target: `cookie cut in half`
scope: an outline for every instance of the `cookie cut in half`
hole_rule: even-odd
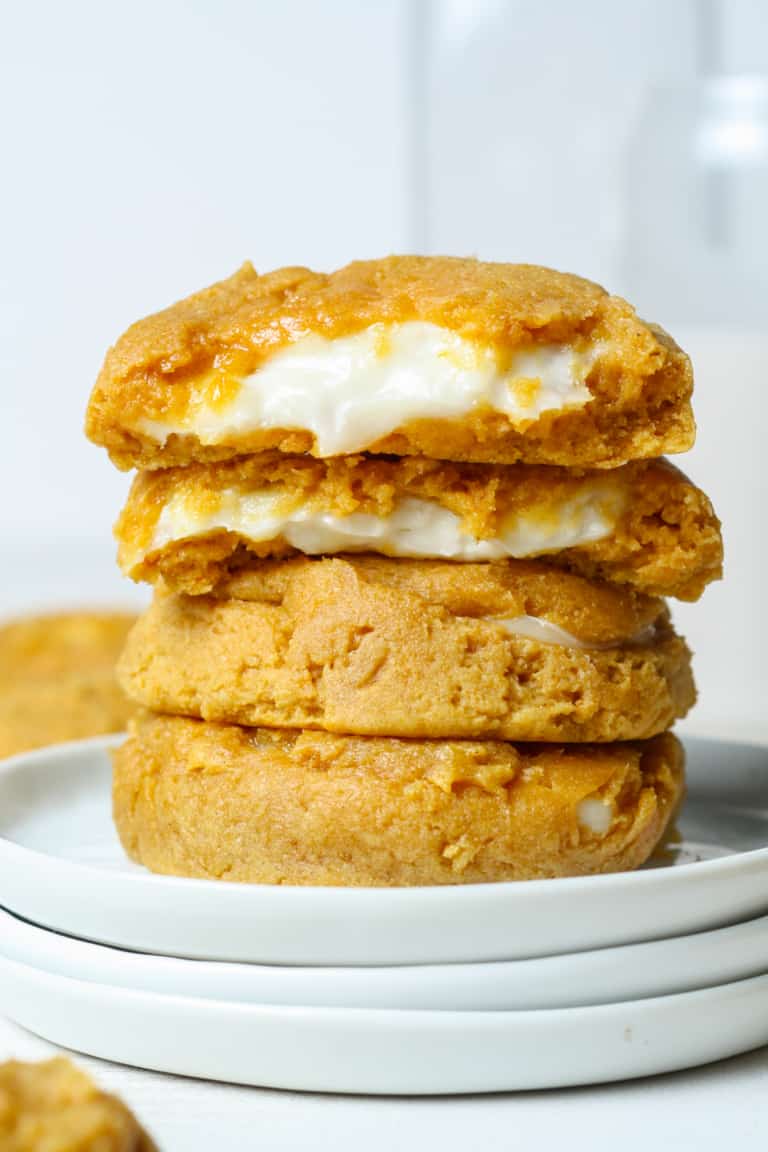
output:
[[[439,558],[469,562],[547,555],[548,561],[586,575],[629,584],[651,594],[694,600],[722,571],[721,529],[707,496],[667,461],[632,463],[611,471],[576,472],[562,468],[530,465],[493,466],[449,463],[411,457],[399,459],[356,456],[327,460],[285,456],[273,452],[222,463],[144,472],[137,477],[116,528],[120,564],[126,575],[194,594],[204,593],[255,557],[373,552],[394,557]]]
[[[228,458],[270,449],[328,457],[366,451],[468,461],[614,467],[627,461],[690,449],[695,431],[690,405],[692,374],[689,359],[662,329],[639,320],[630,305],[587,280],[541,267],[442,257],[395,256],[351,264],[329,275],[292,267],[259,276],[249,263],[231,277],[133,325],[109,352],[90,399],[86,429],[91,440],[107,448],[117,466],[151,468]]]

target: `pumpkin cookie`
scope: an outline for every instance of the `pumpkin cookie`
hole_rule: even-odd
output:
[[[8,1062],[0,1065],[0,1146],[4,1152],[156,1152],[155,1145],[123,1103],[115,1097],[104,1093],[82,1072],[65,1059],[57,1058],[39,1063]]]
[[[688,648],[672,629],[663,601],[588,580],[534,561],[511,561],[505,565],[395,560],[374,557],[319,559],[264,561],[220,589],[219,596],[159,595],[132,631],[118,668],[121,685],[132,700],[152,710],[240,724],[402,737],[608,742],[654,736],[687,712],[695,698]]]
[[[123,613],[77,612],[55,615],[23,618],[0,625],[0,756],[8,756],[45,745],[124,730],[131,708],[115,680],[115,663],[136,616]]]
[[[339,736],[318,732],[275,731],[213,724],[184,718],[143,715],[132,722],[131,739],[114,753],[114,817],[128,856],[158,873],[268,884],[376,886],[436,885],[584,875],[636,868],[648,858],[663,835],[683,792],[683,751],[670,733],[646,742],[603,746],[517,745],[502,742],[420,741]]]
[[[107,448],[117,466],[151,468],[234,457],[270,449],[326,457],[365,451],[468,461],[614,467],[629,460],[688,450],[694,441],[690,360],[661,329],[638,319],[630,305],[587,280],[539,267],[443,257],[393,256],[351,264],[329,275],[290,267],[259,276],[248,263],[231,277],[133,325],[109,352],[90,399],[86,429],[91,440]]]
[[[667,461],[632,463],[611,471],[576,472],[563,468],[527,465],[498,466],[447,463],[412,457],[399,459],[356,456],[327,460],[285,456],[272,452],[218,464],[142,472],[136,479],[116,528],[121,568],[129,576],[195,594],[207,592],[252,557],[370,552],[396,557],[441,558],[467,562],[546,555],[549,561],[577,572],[635,586],[645,592],[694,600],[722,571],[722,545],[719,522],[707,497]]]

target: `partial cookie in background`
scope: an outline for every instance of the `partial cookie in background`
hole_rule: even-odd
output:
[[[156,1146],[125,1105],[118,1099],[101,1091],[85,1074],[63,1057],[39,1063],[8,1062],[0,1065],[0,1147],[3,1152],[157,1152]]]
[[[599,742],[645,738],[658,734],[687,712],[695,700],[689,650],[672,628],[664,602],[610,584],[594,582],[536,561],[512,561],[499,565],[348,557],[262,561],[221,589],[222,596],[159,595],[131,633],[119,665],[120,682],[129,698],[154,711],[256,726],[308,728],[376,736]]]
[[[60,742],[124,730],[131,708],[115,680],[115,664],[136,617],[127,613],[74,612],[16,619],[0,626],[0,757]]]
[[[249,263],[231,277],[131,326],[108,353],[90,400],[85,431],[121,467],[153,468],[230,458],[271,449],[328,458],[362,451],[466,461],[608,467],[690,449],[696,433],[690,404],[693,380],[689,358],[662,329],[639,319],[629,304],[586,279],[533,265],[494,263],[451,257],[394,256],[353,263],[328,275],[293,266],[259,276]]]
[[[646,742],[586,746],[513,744],[501,742],[403,740],[235,727],[182,718],[139,714],[131,723],[129,740],[114,752],[114,814],[117,828],[128,856],[154,871],[174,875],[270,884],[365,886],[437,885],[597,874],[636,868],[646,861],[663,836],[682,798],[684,753],[678,741],[668,733]]]
[[[370,552],[396,557],[474,562],[546,555],[550,562],[583,574],[630,585],[648,593],[696,600],[708,583],[722,575],[722,544],[719,522],[706,495],[666,460],[632,463],[613,470],[574,471],[554,466],[457,464],[412,457],[400,459],[354,456],[330,460],[285,456],[273,452],[218,464],[142,472],[136,479],[116,527],[121,567],[126,575],[194,594],[209,592],[222,579],[257,558],[303,552],[310,555]]]

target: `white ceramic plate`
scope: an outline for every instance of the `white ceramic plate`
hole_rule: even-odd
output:
[[[626,1001],[695,990],[768,973],[768,916],[719,930],[666,940],[537,959],[470,964],[373,967],[284,967],[177,959],[123,951],[70,938],[32,925],[0,910],[0,957],[46,972],[84,981],[161,994],[260,1005],[460,1011],[561,1008]]]
[[[676,1070],[743,1052],[768,1042],[768,976],[675,996],[593,1007],[521,1012],[442,1012],[260,1006],[155,994],[74,980],[0,959],[0,1012],[53,1043],[111,1061],[180,1075],[297,1090],[385,1094],[442,1094],[556,1087],[623,1079]]]
[[[192,958],[296,965],[382,965],[504,960],[556,954],[687,934],[749,919],[768,912],[768,750],[706,741],[689,741],[689,798],[680,824],[685,840],[671,863],[637,872],[586,878],[432,888],[364,889],[277,887],[156,877],[125,860],[111,822],[109,738],[41,750],[0,764],[0,904],[21,917],[63,933],[132,950]]]

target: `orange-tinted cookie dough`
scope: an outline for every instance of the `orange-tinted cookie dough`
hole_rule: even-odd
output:
[[[241,522],[237,530],[212,526],[242,519],[255,497],[269,500],[262,517],[296,514],[389,517],[407,501],[423,501],[457,517],[462,532],[478,541],[494,540],[512,529],[518,536],[539,534],[545,552],[548,537],[588,527],[590,514],[603,516],[609,533],[577,545],[546,552],[549,561],[583,574],[629,584],[652,594],[695,600],[708,582],[721,576],[722,546],[719,523],[707,496],[665,460],[629,464],[610,472],[576,472],[562,468],[524,465],[502,466],[455,464],[416,458],[392,459],[355,456],[327,460],[283,456],[273,452],[218,464],[142,472],[136,479],[116,528],[121,568],[136,580],[163,581],[170,588],[195,594],[210,591],[217,582],[255,557],[286,555],[297,550],[279,533],[249,535]],[[169,539],[168,516],[172,510],[202,526],[196,535],[181,522],[177,538]],[[430,546],[425,533],[409,546]],[[370,550],[386,551],[392,546],[386,540]]]
[[[65,1059],[58,1058],[39,1063],[8,1062],[0,1065],[0,1148],[5,1152],[156,1152],[155,1145],[123,1103],[115,1097],[104,1093],[82,1072]]]
[[[75,612],[56,615],[23,618],[0,625],[0,757],[64,741],[124,730],[131,708],[115,680],[115,664],[135,617],[125,613]]]
[[[262,418],[255,428],[223,420],[244,381],[289,346],[311,336],[331,341],[381,325],[380,355],[385,356],[391,327],[416,322],[447,331],[492,354],[502,371],[522,349],[567,348],[595,359],[584,382],[587,391],[583,403],[538,412],[522,422],[495,406],[477,402],[468,411],[431,417],[428,410],[351,449],[458,460],[512,463],[519,461],[574,466],[615,466],[629,460],[688,450],[694,441],[694,425],[690,405],[692,376],[689,359],[663,330],[638,319],[630,305],[585,279],[532,265],[497,264],[450,257],[392,256],[384,259],[356,262],[328,275],[301,268],[285,268],[259,276],[248,263],[233,276],[133,325],[109,352],[90,399],[86,429],[91,440],[107,448],[117,466],[155,468],[198,460],[209,461],[275,448],[288,453],[338,454],[319,450],[315,433],[299,426],[278,427]],[[195,432],[195,418],[203,407],[220,420],[215,429]],[[523,373],[531,400],[538,385]]]
[[[368,558],[301,559],[264,561],[221,590],[221,596],[160,595],[130,634],[118,671],[123,689],[132,700],[155,711],[250,725],[308,728],[381,736],[599,742],[645,738],[661,732],[690,708],[695,698],[688,648],[671,628],[663,602],[575,576],[533,561],[491,565]],[[568,634],[568,643],[544,642],[513,633],[521,618],[555,626]],[[500,621],[512,621],[513,634]]]
[[[375,886],[435,885],[582,875],[636,868],[649,857],[662,836],[683,792],[683,752],[670,733],[646,742],[600,746],[543,746],[488,742],[409,741],[217,725],[189,719],[143,715],[133,722],[130,740],[114,753],[114,814],[120,837],[130,858],[164,874],[272,884]]]

